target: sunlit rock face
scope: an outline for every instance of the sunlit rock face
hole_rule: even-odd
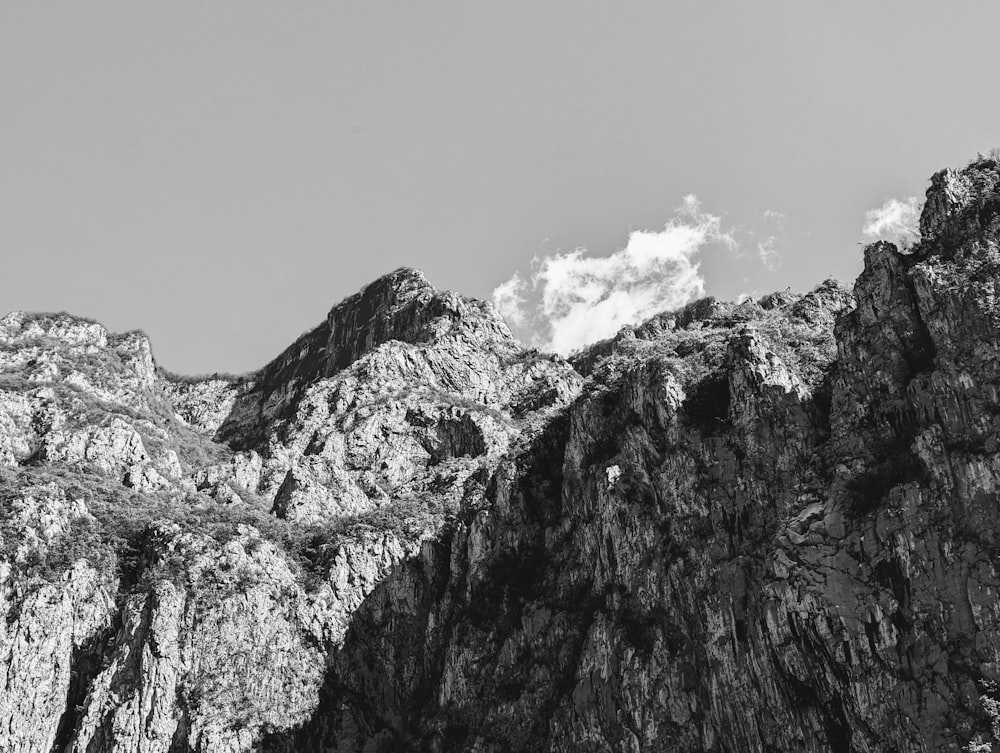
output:
[[[249,751],[275,735],[309,723],[318,711],[328,668],[369,596],[420,558],[425,548],[447,539],[464,510],[485,507],[493,473],[504,458],[518,452],[579,394],[583,378],[565,360],[522,351],[489,304],[434,289],[417,270],[398,270],[334,307],[326,321],[258,372],[243,377],[180,378],[158,369],[143,334],[110,335],[101,325],[72,316],[13,313],[0,320],[0,607],[6,616],[0,628],[0,751]]]
[[[921,222],[922,240],[904,252],[885,242],[871,245],[853,291],[828,280],[805,294],[782,292],[734,305],[709,298],[625,329],[567,361],[520,348],[490,305],[436,289],[417,271],[399,269],[334,307],[326,319],[257,373],[187,379],[159,370],[142,334],[112,335],[98,324],[67,315],[9,314],[0,327],[0,751],[401,751],[980,751],[1000,745],[998,532],[1000,528],[1000,165],[982,161],[933,176]]]

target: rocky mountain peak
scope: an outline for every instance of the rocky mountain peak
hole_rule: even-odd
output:
[[[416,378],[426,379],[425,366],[438,374],[429,378],[451,390],[472,391],[488,402],[496,389],[481,390],[474,385],[482,381],[483,368],[520,351],[508,328],[490,304],[434,288],[418,270],[403,268],[384,276],[334,306],[320,325],[300,337],[285,351],[244,383],[228,421],[220,428],[222,438],[243,446],[249,437],[262,437],[270,423],[287,417],[312,386],[352,368],[363,371],[370,362],[389,359],[394,365],[380,376],[401,387]]]
[[[977,233],[986,232],[989,225],[996,222],[1000,203],[1000,163],[989,157],[980,157],[961,170],[947,169],[940,171],[932,176],[919,222],[921,236],[924,241],[932,241],[943,236],[973,236]]]

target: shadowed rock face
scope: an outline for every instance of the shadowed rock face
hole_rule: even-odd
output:
[[[803,296],[786,291],[738,305],[707,299],[627,329],[567,361],[520,349],[489,305],[435,289],[417,272],[399,269],[335,307],[325,321],[255,375],[187,380],[158,371],[143,335],[109,335],[100,325],[65,315],[12,314],[0,321],[0,610],[0,750],[25,751],[646,751],[985,751],[1000,742],[998,552],[1000,469],[1000,165],[984,160],[933,176],[921,222],[922,241],[904,253],[886,242],[870,246],[853,292],[829,280]]]

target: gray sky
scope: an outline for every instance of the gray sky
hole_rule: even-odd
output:
[[[483,298],[517,271],[530,277],[533,258],[585,246],[594,257],[623,248],[631,230],[662,230],[689,193],[739,242],[739,249],[715,244],[697,255],[706,293],[721,296],[810,286],[831,274],[850,281],[859,270],[864,212],[892,197],[922,195],[931,171],[956,165],[1000,142],[995,33],[1000,26],[1000,4],[984,2],[531,2],[62,2],[0,3],[0,309],[63,310],[94,317],[113,329],[145,328],[161,364],[179,372],[244,371],[261,366],[343,297],[398,265],[419,266],[436,285]],[[769,234],[779,255],[766,266],[752,248]]]

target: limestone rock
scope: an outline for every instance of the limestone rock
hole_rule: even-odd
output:
[[[181,378],[158,369],[142,333],[111,334],[98,324],[68,315],[9,314],[0,325],[0,750],[23,751],[458,751],[983,751],[1000,744],[1000,549],[1000,288],[1000,164],[985,158],[933,177],[921,221],[921,241],[908,248],[873,243],[852,291],[830,280],[801,295],[786,291],[735,304],[709,298],[653,317],[567,360],[520,348],[490,305],[436,289],[416,270],[399,269],[334,307],[325,320],[261,370],[239,377]]]

